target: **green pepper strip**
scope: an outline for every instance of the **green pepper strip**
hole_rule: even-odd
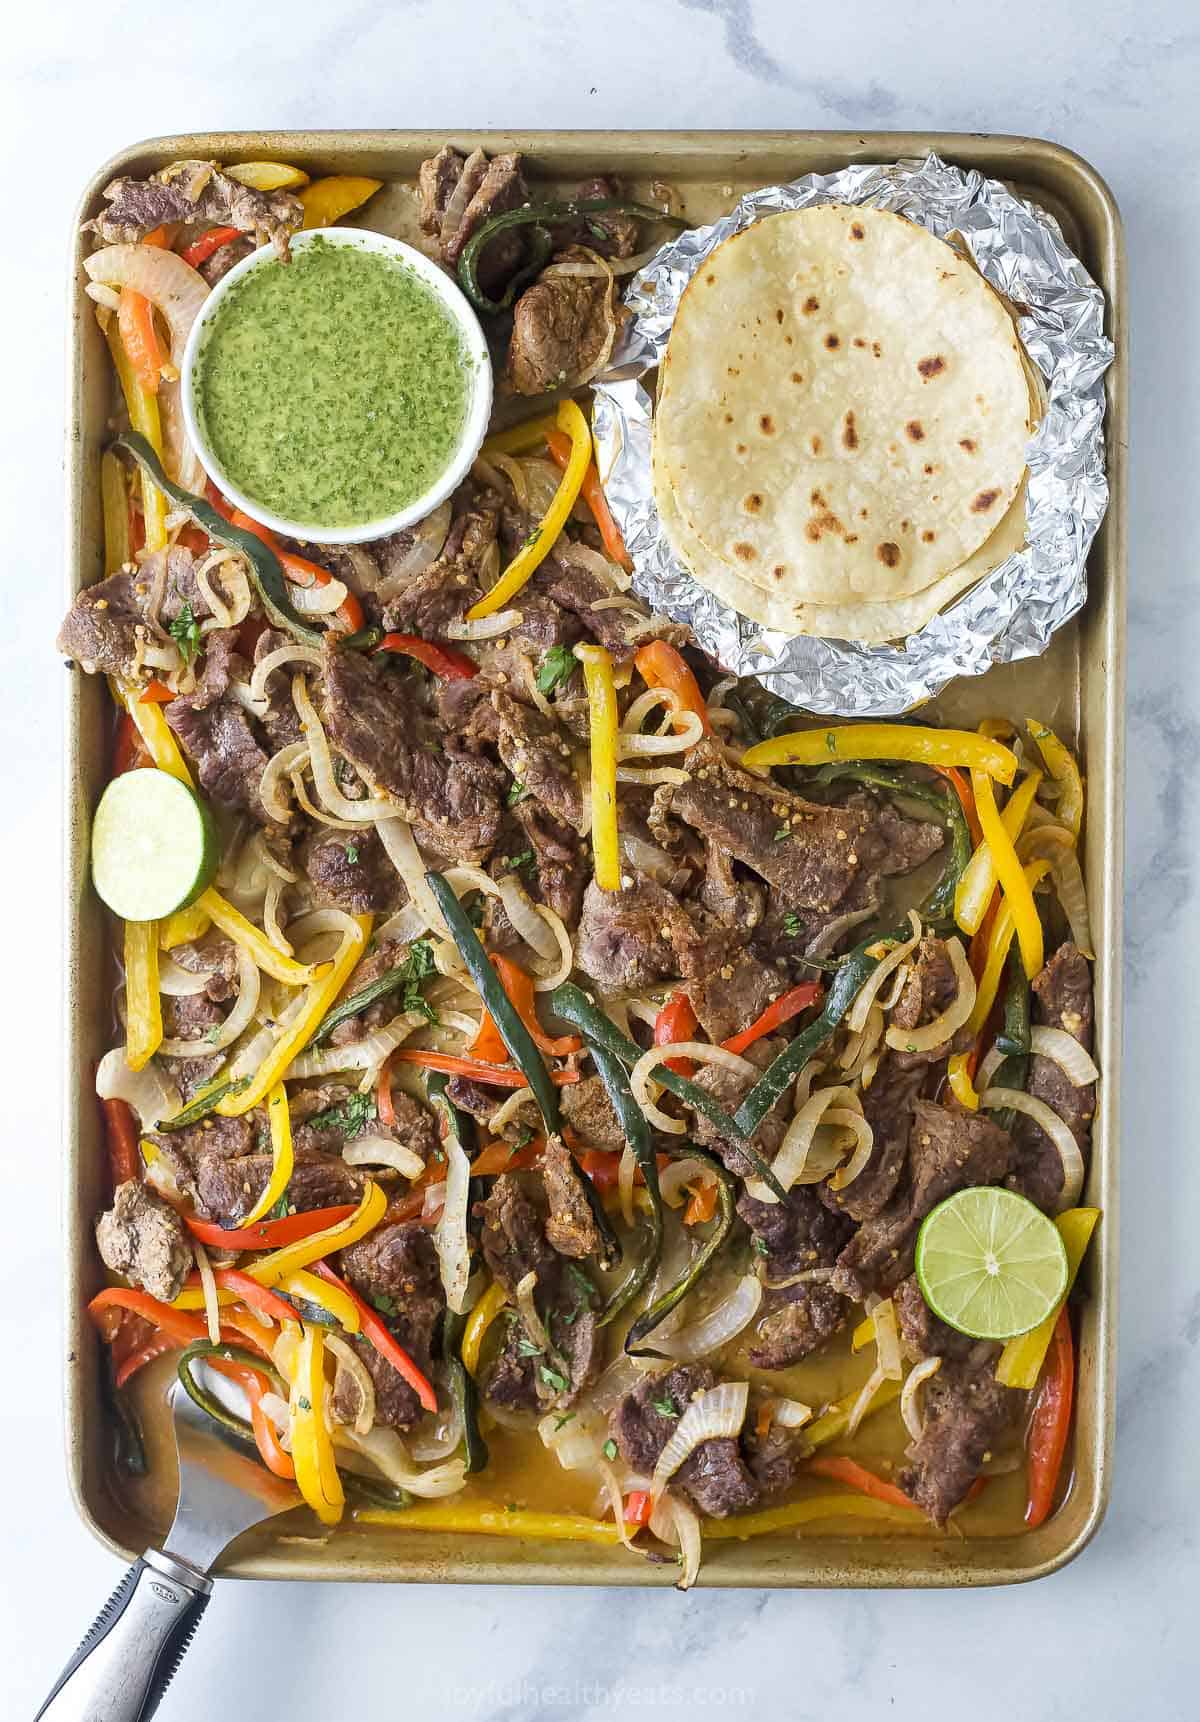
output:
[[[562,1136],[557,1093],[544,1062],[523,1022],[504,990],[468,916],[445,877],[431,870],[425,876],[466,966],[477,987],[483,1003],[499,1032],[511,1057],[524,1076],[539,1106],[548,1134]],[[577,1168],[573,1159],[568,1155],[579,1185],[590,1210],[603,1247],[601,1256],[609,1263],[619,1260],[623,1252],[592,1181]]]
[[[864,763],[846,762],[823,767],[815,773],[815,780],[822,783],[848,779],[926,804],[938,814],[938,821],[950,837],[950,854],[942,875],[920,909],[923,921],[952,921],[955,895],[959,879],[973,852],[970,833],[961,805],[956,796],[945,794],[933,785],[914,782],[894,773]]]
[[[253,1077],[248,1077],[222,1082],[206,1087],[182,1110],[170,1119],[158,1121],[154,1127],[158,1133],[170,1133],[185,1129],[209,1116],[225,1096],[240,1093],[248,1086]]]
[[[109,1349],[105,1346],[102,1392],[107,1410],[111,1413],[110,1422],[113,1458],[116,1467],[127,1475],[144,1476],[149,1472],[141,1424],[125,1390],[116,1388],[115,1369]]]
[[[834,1031],[887,949],[912,934],[907,926],[900,930],[874,935],[850,951],[839,965],[833,978],[822,1011],[778,1056],[746,1096],[735,1116],[735,1126],[741,1134],[748,1136],[754,1132],[816,1050]]]
[[[578,216],[605,213],[621,213],[682,228],[687,222],[648,205],[618,198],[605,198],[529,204],[494,217],[474,233],[461,253],[457,267],[459,285],[477,309],[489,314],[496,314],[510,307],[517,293],[540,269],[550,254],[554,242],[546,224],[568,221]],[[522,226],[533,226],[534,232],[535,260],[518,273],[501,299],[492,301],[482,291],[476,278],[482,251],[500,232]]]
[[[653,1079],[694,1110],[706,1117],[720,1136],[738,1149],[752,1164],[754,1173],[782,1200],[785,1195],[769,1165],[749,1140],[749,1136],[706,1090],[662,1064],[653,1070]],[[550,1005],[555,1014],[578,1029],[591,1041],[601,1045],[627,1066],[632,1066],[642,1055],[642,1049],[622,1034],[606,1015],[590,1003],[580,988],[569,982],[561,985],[550,996]]]
[[[1030,987],[1019,952],[1014,943],[1007,957],[1002,1026],[994,1044],[1007,1055],[993,1078],[993,1086],[1026,1090],[1031,1045],[1030,1008]],[[1006,1108],[994,1115],[994,1120],[1002,1129],[1012,1130],[1016,1117],[1014,1109]]]
[[[476,1383],[462,1361],[461,1346],[466,1316],[447,1309],[443,1325],[443,1355],[451,1398],[461,1417],[463,1426],[463,1448],[466,1473],[480,1472],[488,1466],[489,1450],[479,1427],[479,1396]]]
[[[192,1375],[192,1365],[195,1361],[215,1357],[245,1365],[269,1379],[276,1393],[286,1396],[282,1381],[272,1365],[259,1355],[241,1347],[223,1344],[215,1345],[207,1340],[198,1340],[189,1345],[180,1355],[177,1366],[179,1380],[191,1399],[213,1419],[238,1437],[253,1443],[255,1439],[251,1424],[231,1411],[218,1399],[201,1386]]]
[[[338,649],[371,650],[384,638],[384,630],[376,625],[370,625],[344,637],[338,641]]]
[[[728,1237],[735,1219],[735,1190],[733,1177],[716,1157],[692,1145],[671,1148],[671,1153],[702,1159],[718,1180],[719,1214],[711,1232],[677,1283],[671,1287],[633,1323],[626,1337],[625,1350],[628,1355],[662,1356],[651,1347],[641,1347],[641,1342],[681,1301],[696,1285]]]
[[[380,999],[403,987],[411,977],[405,963],[401,962],[331,1009],[324,1018],[313,1035],[310,1045],[315,1046],[325,1041],[340,1024],[359,1014]]]
[[[291,603],[282,566],[274,552],[257,536],[230,523],[207,501],[168,479],[151,445],[139,432],[127,431],[117,437],[111,446],[114,451],[128,453],[176,506],[187,511],[198,525],[214,540],[238,551],[246,557],[257,593],[272,622],[305,644],[320,645],[324,636],[313,629]]]
[[[415,1498],[409,1491],[376,1478],[369,1478],[362,1474],[343,1472],[342,1477],[343,1487],[348,1495],[360,1498],[368,1504],[393,1508],[406,1508],[414,1504]]]
[[[616,1056],[596,1041],[588,1041],[588,1048],[621,1128],[632,1149],[637,1163],[642,1172],[651,1203],[650,1247],[609,1299],[598,1319],[598,1326],[607,1326],[640,1292],[658,1263],[663,1240],[663,1215],[656,1156],[646,1118],[632,1095],[624,1067]]]

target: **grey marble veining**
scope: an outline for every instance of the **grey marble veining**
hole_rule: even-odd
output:
[[[0,437],[8,625],[0,636],[5,815],[0,853],[8,965],[3,997],[7,1116],[0,1313],[7,1390],[0,1425],[8,1561],[0,1578],[0,1686],[5,1716],[28,1716],[117,1573],[72,1519],[59,1454],[56,1229],[58,667],[50,646],[59,617],[62,264],[71,203],[94,164],[136,135],[218,126],[923,127],[1046,134],[1081,151],[1112,183],[1128,224],[1133,326],[1128,943],[1119,1433],[1113,1506],[1096,1543],[1068,1570],[1033,1587],[972,1594],[713,1594],[223,1586],[161,1713],[170,1722],[270,1722],[287,1714],[380,1722],[435,1716],[484,1722],[720,1713],[766,1722],[969,1717],[975,1722],[1194,1722],[1200,1714],[1200,1473],[1195,1432],[1200,1426],[1200,1158],[1190,1100],[1200,1019],[1197,770],[1200,741],[1200,608],[1195,526],[1200,450],[1196,313],[1200,300],[1200,20],[1193,0],[1014,0],[1004,8],[971,0],[851,0],[819,9],[784,0],[524,0],[414,0],[390,6],[241,6],[218,0],[190,12],[56,0],[11,12],[0,59],[0,133],[6,163],[4,409]]]

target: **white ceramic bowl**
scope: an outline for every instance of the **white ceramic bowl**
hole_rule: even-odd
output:
[[[470,369],[468,384],[471,391],[462,433],[451,463],[424,493],[400,510],[385,517],[351,526],[325,527],[288,520],[244,493],[217,460],[198,423],[194,390],[197,357],[209,324],[219,311],[224,296],[248,271],[277,261],[273,247],[264,246],[232,268],[212,290],[195,321],[184,352],[181,382],[181,401],[186,430],[205,469],[227,498],[244,512],[280,534],[314,543],[358,543],[373,540],[408,526],[425,517],[459,485],[471,467],[486,433],[493,400],[493,374],[486,340],[474,310],[452,279],[418,250],[389,236],[359,229],[325,228],[299,233],[290,242],[295,251],[317,240],[390,256],[407,266],[433,291],[458,328]]]

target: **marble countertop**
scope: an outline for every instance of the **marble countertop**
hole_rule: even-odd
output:
[[[1195,769],[1200,746],[1200,604],[1196,603],[1194,504],[1199,457],[1196,310],[1200,285],[1200,19],[1191,0],[1011,0],[1003,9],[962,0],[847,0],[827,10],[783,0],[499,1],[485,10],[459,0],[251,8],[219,0],[190,12],[60,1],[11,14],[0,72],[0,135],[9,169],[0,480],[10,599],[0,642],[5,809],[0,865],[9,972],[0,1007],[8,1082],[0,1282],[6,1390],[0,1420],[5,1562],[0,1571],[0,1686],[5,1716],[28,1717],[118,1576],[118,1566],[78,1525],[67,1497],[60,1436],[58,1183],[59,671],[50,645],[61,613],[63,262],[72,203],[93,166],[134,137],[196,128],[398,126],[896,128],[1018,132],[1052,137],[1088,157],[1113,186],[1128,225],[1133,339],[1127,998],[1119,1425],[1113,1504],[1097,1540],[1069,1569],[1032,1587],[976,1593],[692,1593],[222,1585],[161,1713],[170,1722],[322,1715],[374,1722],[434,1714],[472,1721],[722,1711],[764,1719],[968,1716],[981,1722],[1087,1717],[1090,1722],[1192,1722],[1200,1711],[1200,1512],[1197,1507],[1200,1162],[1182,1104],[1192,1072],[1200,980],[1182,955],[1199,935]]]

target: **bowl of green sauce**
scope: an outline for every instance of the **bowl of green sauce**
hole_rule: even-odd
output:
[[[416,249],[390,237],[364,230],[328,228],[295,235],[286,264],[266,246],[230,270],[207,298],[189,336],[182,369],[182,403],[186,429],[208,474],[234,504],[278,533],[319,543],[368,541],[413,524],[444,500],[465,477],[484,439],[492,405],[493,379],[486,341],[473,309],[449,276]]]

